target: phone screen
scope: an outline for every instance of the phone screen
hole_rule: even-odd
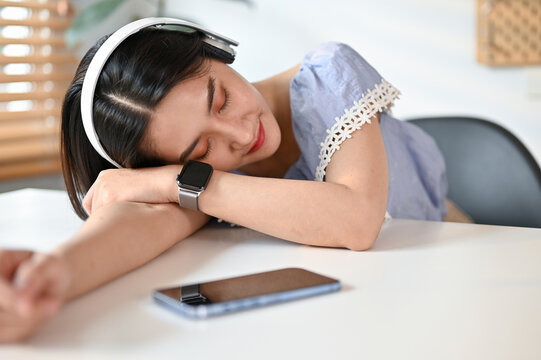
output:
[[[156,290],[154,296],[157,301],[169,300],[167,305],[174,305],[184,313],[188,307],[207,307],[211,312],[199,310],[201,314],[209,315],[285,301],[337,290],[341,287],[337,280],[299,268],[288,268],[278,270],[195,284],[187,285],[165,289]],[[225,306],[215,306],[221,304]]]

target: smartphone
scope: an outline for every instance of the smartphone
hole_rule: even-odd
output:
[[[273,304],[306,297],[337,291],[342,287],[338,280],[328,277],[300,268],[287,268],[272,271],[195,284],[185,285],[169,288],[154,290],[153,298],[157,303],[188,317],[200,319],[236,311]]]

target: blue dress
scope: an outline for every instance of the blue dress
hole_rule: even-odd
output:
[[[444,160],[437,146],[431,137],[414,125],[393,118],[388,111],[394,100],[398,98],[399,92],[390,84],[356,52],[345,44],[330,42],[319,46],[304,57],[299,71],[290,82],[290,94],[292,122],[295,137],[301,152],[300,158],[288,170],[284,178],[323,181],[325,176],[325,168],[332,160],[332,155],[339,150],[340,144],[348,139],[352,133],[363,126],[371,126],[368,120],[380,111],[380,126],[385,146],[389,171],[389,192],[387,208],[388,216],[399,218],[434,220],[442,220],[446,213],[445,201],[447,193],[447,185]]]

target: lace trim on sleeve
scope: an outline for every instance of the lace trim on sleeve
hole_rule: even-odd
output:
[[[315,176],[315,181],[323,181],[327,167],[331,160],[332,155],[341,148],[339,147],[346,139],[351,138],[353,132],[359,129],[366,123],[371,123],[370,119],[382,110],[388,110],[401,93],[390,83],[383,79],[380,83],[375,85],[374,89],[370,89],[363,95],[359,101],[355,101],[353,106],[349,109],[345,109],[343,114],[340,118],[336,117],[335,122],[331,129],[327,129],[327,136],[321,146],[319,157],[320,161],[319,165],[316,169]]]

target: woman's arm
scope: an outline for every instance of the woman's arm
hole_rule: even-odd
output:
[[[129,202],[115,202],[100,208],[93,213],[78,232],[69,241],[55,249],[52,253],[65,261],[73,279],[67,292],[66,297],[70,299],[87,292],[148,262],[181,240],[185,238],[200,228],[208,221],[209,217],[201,213],[180,208],[177,204],[152,204]]]
[[[326,170],[326,182],[277,179],[243,176],[216,171],[212,177],[207,189],[201,194],[200,207],[202,211],[210,215],[278,237],[300,243],[320,246],[343,247],[355,250],[365,250],[371,247],[377,237],[383,221],[387,205],[388,187],[388,173],[386,156],[377,116],[351,135],[353,137],[345,141],[334,155]]]
[[[237,175],[221,171],[214,172],[206,190],[199,197],[199,206],[202,212],[268,234],[299,243],[321,246],[344,247],[356,250],[364,250],[371,247],[379,233],[387,205],[388,187],[388,171],[385,150],[377,116],[354,133],[351,138],[344,142],[334,154],[326,170],[326,182],[277,179]],[[178,191],[174,178],[182,166],[169,165],[159,168],[133,170],[129,169],[107,170],[100,175],[85,200],[85,207],[89,212],[110,202],[126,200],[150,202],[177,202]]]
[[[48,254],[36,253],[24,250],[0,250],[0,343],[19,341],[28,337],[44,322],[56,313],[64,302],[89,291],[149,261],[199,228],[209,219],[201,213],[182,209],[172,204],[153,204],[122,202],[114,202],[97,209],[73,238]]]

